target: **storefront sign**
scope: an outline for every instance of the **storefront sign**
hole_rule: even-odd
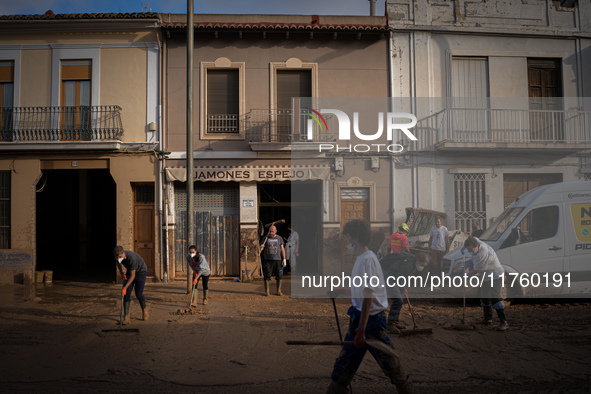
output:
[[[200,167],[194,167],[194,181],[234,181],[238,182],[243,181],[294,181],[317,180],[328,180],[330,172],[329,166],[239,166],[233,167],[227,166],[204,166]],[[168,181],[185,181],[186,177],[186,171],[184,167],[168,167],[166,171]]]

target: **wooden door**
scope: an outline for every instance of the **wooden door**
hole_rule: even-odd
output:
[[[525,192],[544,185],[555,183],[562,182],[562,174],[504,174],[503,179],[504,207],[505,208]]]
[[[148,276],[155,276],[155,263],[154,259],[155,247],[155,229],[154,184],[143,184],[141,185],[135,185],[134,192],[134,251],[144,259],[148,269]]]
[[[369,220],[369,206],[368,201],[364,199],[365,200],[341,200],[341,226],[343,227],[346,222],[356,219]]]
[[[368,189],[361,188],[359,189],[341,189],[341,234],[346,222],[357,219],[369,221],[369,208]],[[349,272],[352,268],[356,258],[355,254],[349,250],[345,249],[344,245],[341,245],[342,257],[342,266],[343,272]]]
[[[530,138],[535,141],[560,141],[564,140],[564,118],[563,113],[558,111],[562,110],[562,101],[557,98],[562,97],[562,80],[560,59],[528,59],[528,83],[530,102]]]

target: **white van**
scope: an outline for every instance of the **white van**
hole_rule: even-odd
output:
[[[560,183],[542,186],[524,193],[505,210],[479,238],[492,246],[505,270],[505,295],[510,298],[560,295],[576,297],[591,297],[591,181]],[[443,264],[445,273],[453,276],[462,275],[464,270],[461,247],[445,255]],[[467,289],[466,297],[477,297],[477,289]],[[455,295],[461,295],[463,289],[445,289]],[[469,254],[465,254],[465,260],[469,261]]]

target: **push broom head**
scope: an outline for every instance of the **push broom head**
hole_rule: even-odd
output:
[[[422,328],[424,329],[419,328],[416,328],[412,329],[404,329],[400,330],[400,332],[399,336],[403,336],[422,335],[428,335],[433,333],[433,332],[432,328]]]

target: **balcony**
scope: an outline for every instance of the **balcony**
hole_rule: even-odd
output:
[[[84,107],[25,107],[3,108],[1,114],[0,144],[7,142],[19,143],[34,142],[87,142],[91,143],[120,141],[123,134],[123,129],[121,119],[121,106],[86,106]]]
[[[251,109],[244,117],[243,121],[246,139],[249,143],[252,149],[256,151],[273,150],[317,149],[317,143],[337,141],[335,135],[327,130],[335,130],[334,116],[325,115],[326,125],[314,123],[307,110],[300,111],[300,116],[292,117],[292,110]],[[308,132],[311,128],[311,138],[308,138]]]
[[[446,108],[430,116],[420,119],[414,129],[418,140],[410,142],[410,150],[451,150],[474,149],[487,150],[491,149],[532,150],[543,150],[549,148],[566,151],[574,151],[591,148],[591,115],[590,111],[574,110],[535,110],[501,109],[451,108]]]
[[[238,120],[238,115],[234,114],[230,114],[216,115],[208,114],[207,119],[207,133],[239,133]]]

